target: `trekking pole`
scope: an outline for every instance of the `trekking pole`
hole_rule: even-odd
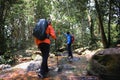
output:
[[[58,66],[58,59],[57,48],[57,44],[55,39],[55,54],[57,57],[57,68]]]
[[[57,73],[59,70],[59,66],[58,59],[57,48],[58,47],[55,39],[55,53],[57,57],[57,68],[55,70]]]

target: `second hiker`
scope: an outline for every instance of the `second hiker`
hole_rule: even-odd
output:
[[[65,35],[67,39],[67,43],[66,41],[67,45],[68,57],[69,59],[73,59],[73,56],[71,47],[72,41],[72,34],[71,36],[70,32],[67,32]]]

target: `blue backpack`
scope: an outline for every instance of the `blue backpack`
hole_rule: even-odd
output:
[[[45,19],[40,19],[35,26],[35,28],[33,30],[33,36],[40,40],[45,40],[43,39],[49,38],[49,36],[46,32],[46,30],[48,26],[48,21]]]

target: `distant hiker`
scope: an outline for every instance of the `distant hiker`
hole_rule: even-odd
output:
[[[41,78],[45,78],[49,70],[48,67],[48,62],[47,64],[49,55],[50,47],[50,42],[51,42],[49,38],[50,36],[54,39],[56,39],[56,35],[54,29],[51,24],[51,21],[50,21],[44,19],[40,19],[39,22],[40,25],[37,26],[42,26],[41,30],[42,28],[44,31],[44,27],[47,27],[45,31],[45,32],[48,36],[44,39],[41,40],[35,37],[35,42],[40,50],[41,50],[42,54],[42,61],[39,74],[37,75]],[[40,35],[43,33],[39,34]],[[47,23],[45,22],[47,21]]]
[[[72,48],[71,50],[71,45],[73,41],[72,37],[73,39],[73,36],[69,33],[71,32],[67,32],[65,35],[67,39],[67,48],[68,54],[68,58],[72,59],[73,57]]]

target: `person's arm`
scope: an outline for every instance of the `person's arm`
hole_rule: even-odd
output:
[[[39,41],[38,39],[34,37],[34,42],[37,46],[38,45]]]
[[[63,32],[63,35],[67,37],[67,34]]]
[[[49,33],[52,38],[55,39],[56,39],[56,35],[53,27],[51,26],[53,25],[48,25],[50,26],[49,31],[50,29],[50,33]]]

